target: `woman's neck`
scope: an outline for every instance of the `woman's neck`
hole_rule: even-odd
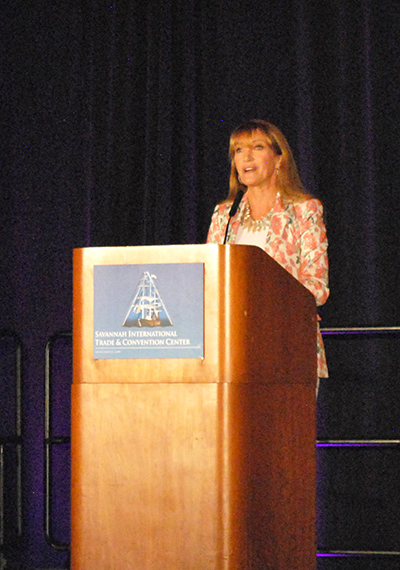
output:
[[[266,188],[266,187],[261,188],[259,187],[248,187],[247,194],[250,207],[251,215],[254,220],[259,220],[266,216],[273,207],[276,201],[278,193],[278,188],[275,186]]]

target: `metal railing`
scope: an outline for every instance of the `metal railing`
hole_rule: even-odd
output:
[[[6,455],[8,448],[15,448],[16,460],[12,483],[15,484],[15,495],[16,499],[14,507],[15,511],[15,531],[14,538],[19,539],[22,535],[22,444],[22,342],[19,336],[12,331],[6,330],[0,330],[0,339],[10,339],[13,345],[12,350],[13,370],[12,375],[14,380],[15,404],[14,433],[0,437],[0,551],[1,557],[4,561],[2,553],[6,545],[7,539],[5,528],[5,492],[6,488],[5,473]]]
[[[53,547],[64,550],[68,549],[68,544],[61,544],[54,540],[51,529],[51,481],[52,477],[51,458],[51,446],[69,443],[70,438],[53,435],[52,431],[51,410],[50,404],[51,398],[52,375],[51,366],[51,353],[53,344],[58,338],[71,336],[71,333],[59,333],[52,337],[46,347],[46,433],[45,437],[46,445],[46,538]],[[317,447],[393,447],[400,446],[400,440],[372,439],[326,439],[317,441]],[[357,327],[347,328],[327,328],[320,331],[325,336],[333,335],[337,336],[344,335],[400,335],[400,327]],[[399,557],[400,552],[394,551],[352,550],[319,550],[317,556],[323,557]]]
[[[354,448],[377,447],[392,447],[400,449],[400,440],[396,439],[324,439],[322,440],[317,440],[317,448],[322,447],[343,447]],[[336,328],[322,328],[321,332],[323,336],[336,335],[355,335],[359,336],[370,335],[400,335],[400,327],[396,326],[390,327],[370,327]],[[317,552],[317,557],[375,557],[379,558],[400,557],[400,551],[355,550],[321,550]]]
[[[48,341],[45,348],[45,423],[44,427],[45,463],[45,497],[44,501],[45,505],[44,521],[46,542],[56,550],[61,551],[66,551],[70,549],[70,544],[58,541],[54,537],[52,521],[53,497],[52,491],[53,485],[53,447],[61,445],[70,444],[71,436],[54,435],[53,430],[52,393],[53,391],[53,351],[55,342],[64,338],[72,338],[72,332],[60,332],[54,334]]]

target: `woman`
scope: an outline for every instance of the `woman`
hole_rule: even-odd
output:
[[[264,120],[252,120],[237,127],[231,135],[229,153],[231,161],[230,190],[227,200],[216,206],[213,214],[207,242],[219,244],[224,243],[232,203],[239,190],[246,192],[236,213],[231,219],[226,236],[226,243],[258,245],[312,292],[318,305],[323,305],[329,296],[328,275],[327,239],[323,216],[322,204],[304,191],[291,150],[285,138],[278,128]],[[318,358],[318,377],[328,377],[328,372],[322,338],[318,330],[317,354]]]

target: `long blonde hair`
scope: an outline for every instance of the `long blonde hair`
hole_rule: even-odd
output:
[[[260,119],[254,119],[238,126],[232,133],[230,139],[229,157],[231,161],[230,188],[227,201],[233,201],[239,189],[246,191],[246,187],[240,182],[234,162],[235,147],[240,136],[246,135],[251,136],[254,132],[258,130],[264,133],[270,146],[278,156],[282,156],[277,177],[277,185],[282,199],[295,202],[302,202],[312,197],[304,190],[292,152],[286,139],[280,130],[272,124]]]

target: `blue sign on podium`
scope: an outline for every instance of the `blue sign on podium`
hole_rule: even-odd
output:
[[[204,263],[174,263],[169,264],[98,265],[94,267],[94,324],[93,355],[94,359],[204,358]]]

